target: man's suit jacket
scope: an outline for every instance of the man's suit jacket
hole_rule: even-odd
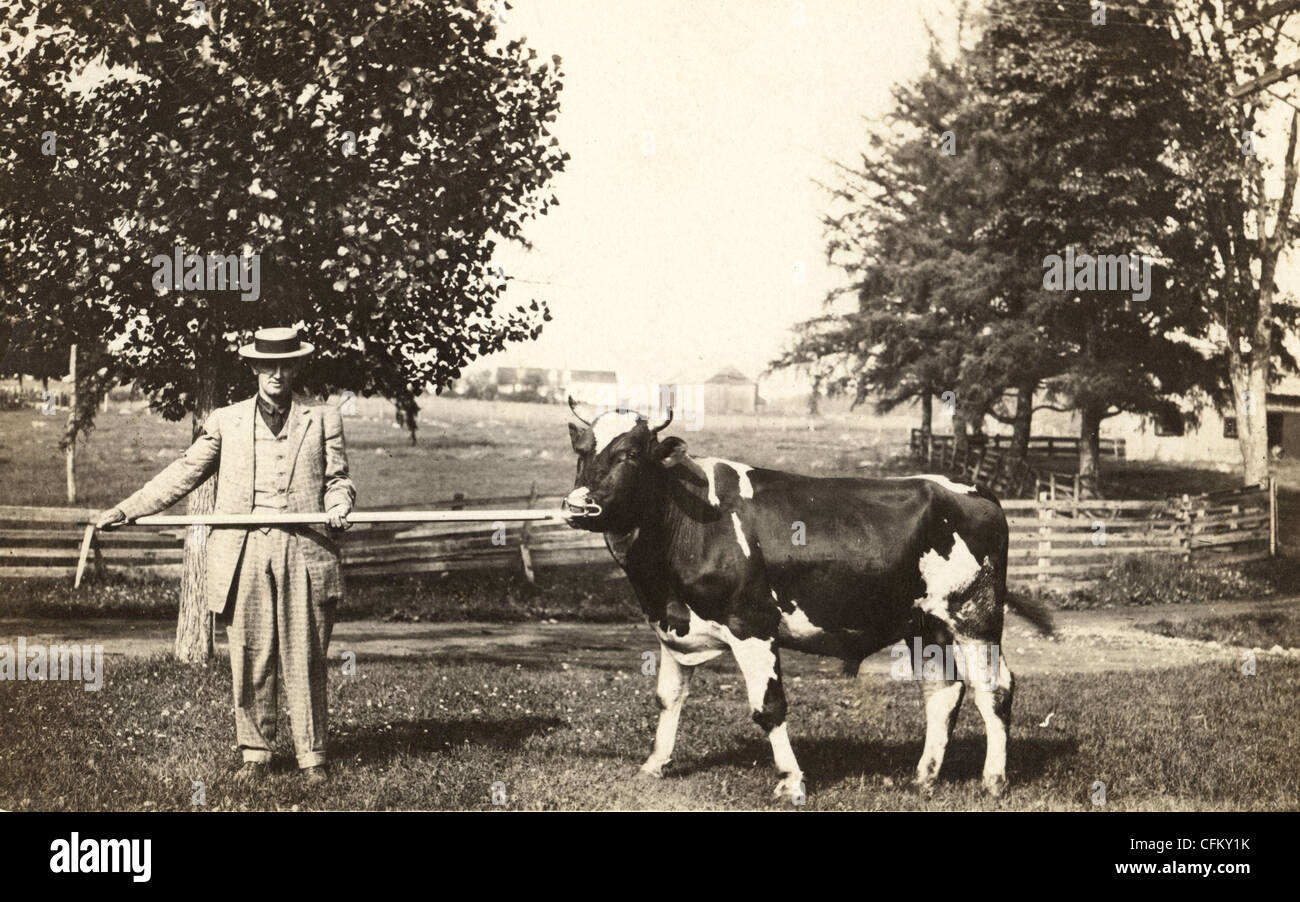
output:
[[[204,424],[202,433],[184,454],[117,507],[131,520],[162,511],[217,473],[216,513],[250,513],[253,508],[254,476],[254,419],[257,415],[256,397],[213,411]],[[287,502],[286,513],[324,512],[339,504],[351,508],[356,492],[348,473],[341,416],[333,405],[308,405],[294,398],[284,426],[293,459],[285,489]],[[206,537],[205,596],[208,609],[219,614],[225,609],[249,529],[240,527],[211,527]],[[342,596],[342,583],[338,547],[326,526],[298,526],[314,599],[325,602]]]

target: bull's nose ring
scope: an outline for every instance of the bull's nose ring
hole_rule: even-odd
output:
[[[593,502],[588,502],[577,505],[570,503],[566,498],[562,506],[570,512],[570,516],[575,518],[582,517],[594,517],[599,516],[602,512],[602,506]]]

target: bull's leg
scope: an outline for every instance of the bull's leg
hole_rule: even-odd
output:
[[[982,777],[983,787],[992,795],[1001,795],[1006,787],[1006,759],[1014,685],[1013,675],[998,645],[972,644],[963,646],[970,669],[967,679],[973,693],[975,703],[984,721],[987,739],[986,757]]]
[[[771,744],[775,764],[781,779],[774,791],[775,796],[787,798],[793,802],[801,802],[805,796],[804,777],[791,747],[785,720],[787,707],[781,676],[776,639],[754,638],[732,639],[729,644],[743,675],[753,719],[765,732]]]
[[[946,679],[959,674],[944,669],[942,660],[931,663],[916,659],[918,648],[912,645],[913,669],[921,674],[921,685],[926,717],[926,736],[922,754],[917,766],[914,787],[919,793],[929,795],[939,774],[965,691],[965,684],[959,679]],[[952,633],[946,625],[933,617],[925,616],[922,620],[920,637],[926,649],[938,648],[951,649],[953,640]]]
[[[922,679],[921,684],[925,704],[926,722],[926,737],[915,780],[915,788],[924,794],[930,793],[941,768],[947,746],[956,721],[965,688],[960,680],[942,680]]]
[[[663,768],[671,762],[682,707],[689,694],[689,684],[695,666],[681,664],[667,647],[661,643],[660,665],[657,682],[657,694],[660,710],[653,751],[641,768],[641,773],[658,778],[663,776]]]

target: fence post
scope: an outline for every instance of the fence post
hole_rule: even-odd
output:
[[[530,586],[536,587],[535,577],[531,559],[529,544],[530,521],[525,521],[521,524],[519,549],[524,578]],[[536,502],[537,494],[537,487],[535,481],[532,485],[526,507],[531,510]]]
[[[77,566],[75,572],[73,589],[79,588],[86,568],[89,553],[95,532],[95,527],[94,523],[88,523],[84,528]]]
[[[1054,510],[1051,506],[1040,503],[1048,500],[1044,495],[1039,496],[1038,518],[1040,522],[1039,533],[1038,552],[1036,581],[1043,582],[1048,580],[1050,576],[1052,549],[1051,532]]]
[[[1184,560],[1191,560],[1191,540],[1193,529],[1191,499],[1188,494],[1183,494],[1181,498],[1179,521],[1181,528],[1180,543]]]
[[[1269,527],[1270,531],[1269,540],[1269,549],[1270,557],[1275,557],[1277,553],[1278,537],[1277,487],[1275,478],[1271,476],[1268,479],[1268,493]]]
[[[465,499],[465,496],[463,492],[455,492],[453,495],[453,503],[450,510],[463,510],[465,507],[464,503]]]

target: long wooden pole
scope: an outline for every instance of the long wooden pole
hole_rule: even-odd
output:
[[[529,509],[508,510],[447,510],[352,512],[346,517],[349,523],[400,522],[472,522],[565,520],[573,516],[570,512]],[[197,525],[226,526],[322,525],[329,523],[329,515],[325,513],[259,514],[242,514],[168,515],[152,515],[140,517],[130,523],[149,526]]]
[[[447,510],[352,512],[347,517],[349,523],[400,522],[486,522],[509,521],[563,521],[573,516],[572,512],[512,509],[508,510]],[[328,523],[328,513],[312,513],[268,515],[250,514],[153,515],[141,517],[126,525],[165,526],[207,525],[212,526],[250,526],[324,525]],[[88,524],[81,547],[74,585],[78,587],[85,569],[95,529],[94,524]],[[531,564],[525,552],[525,568]]]

